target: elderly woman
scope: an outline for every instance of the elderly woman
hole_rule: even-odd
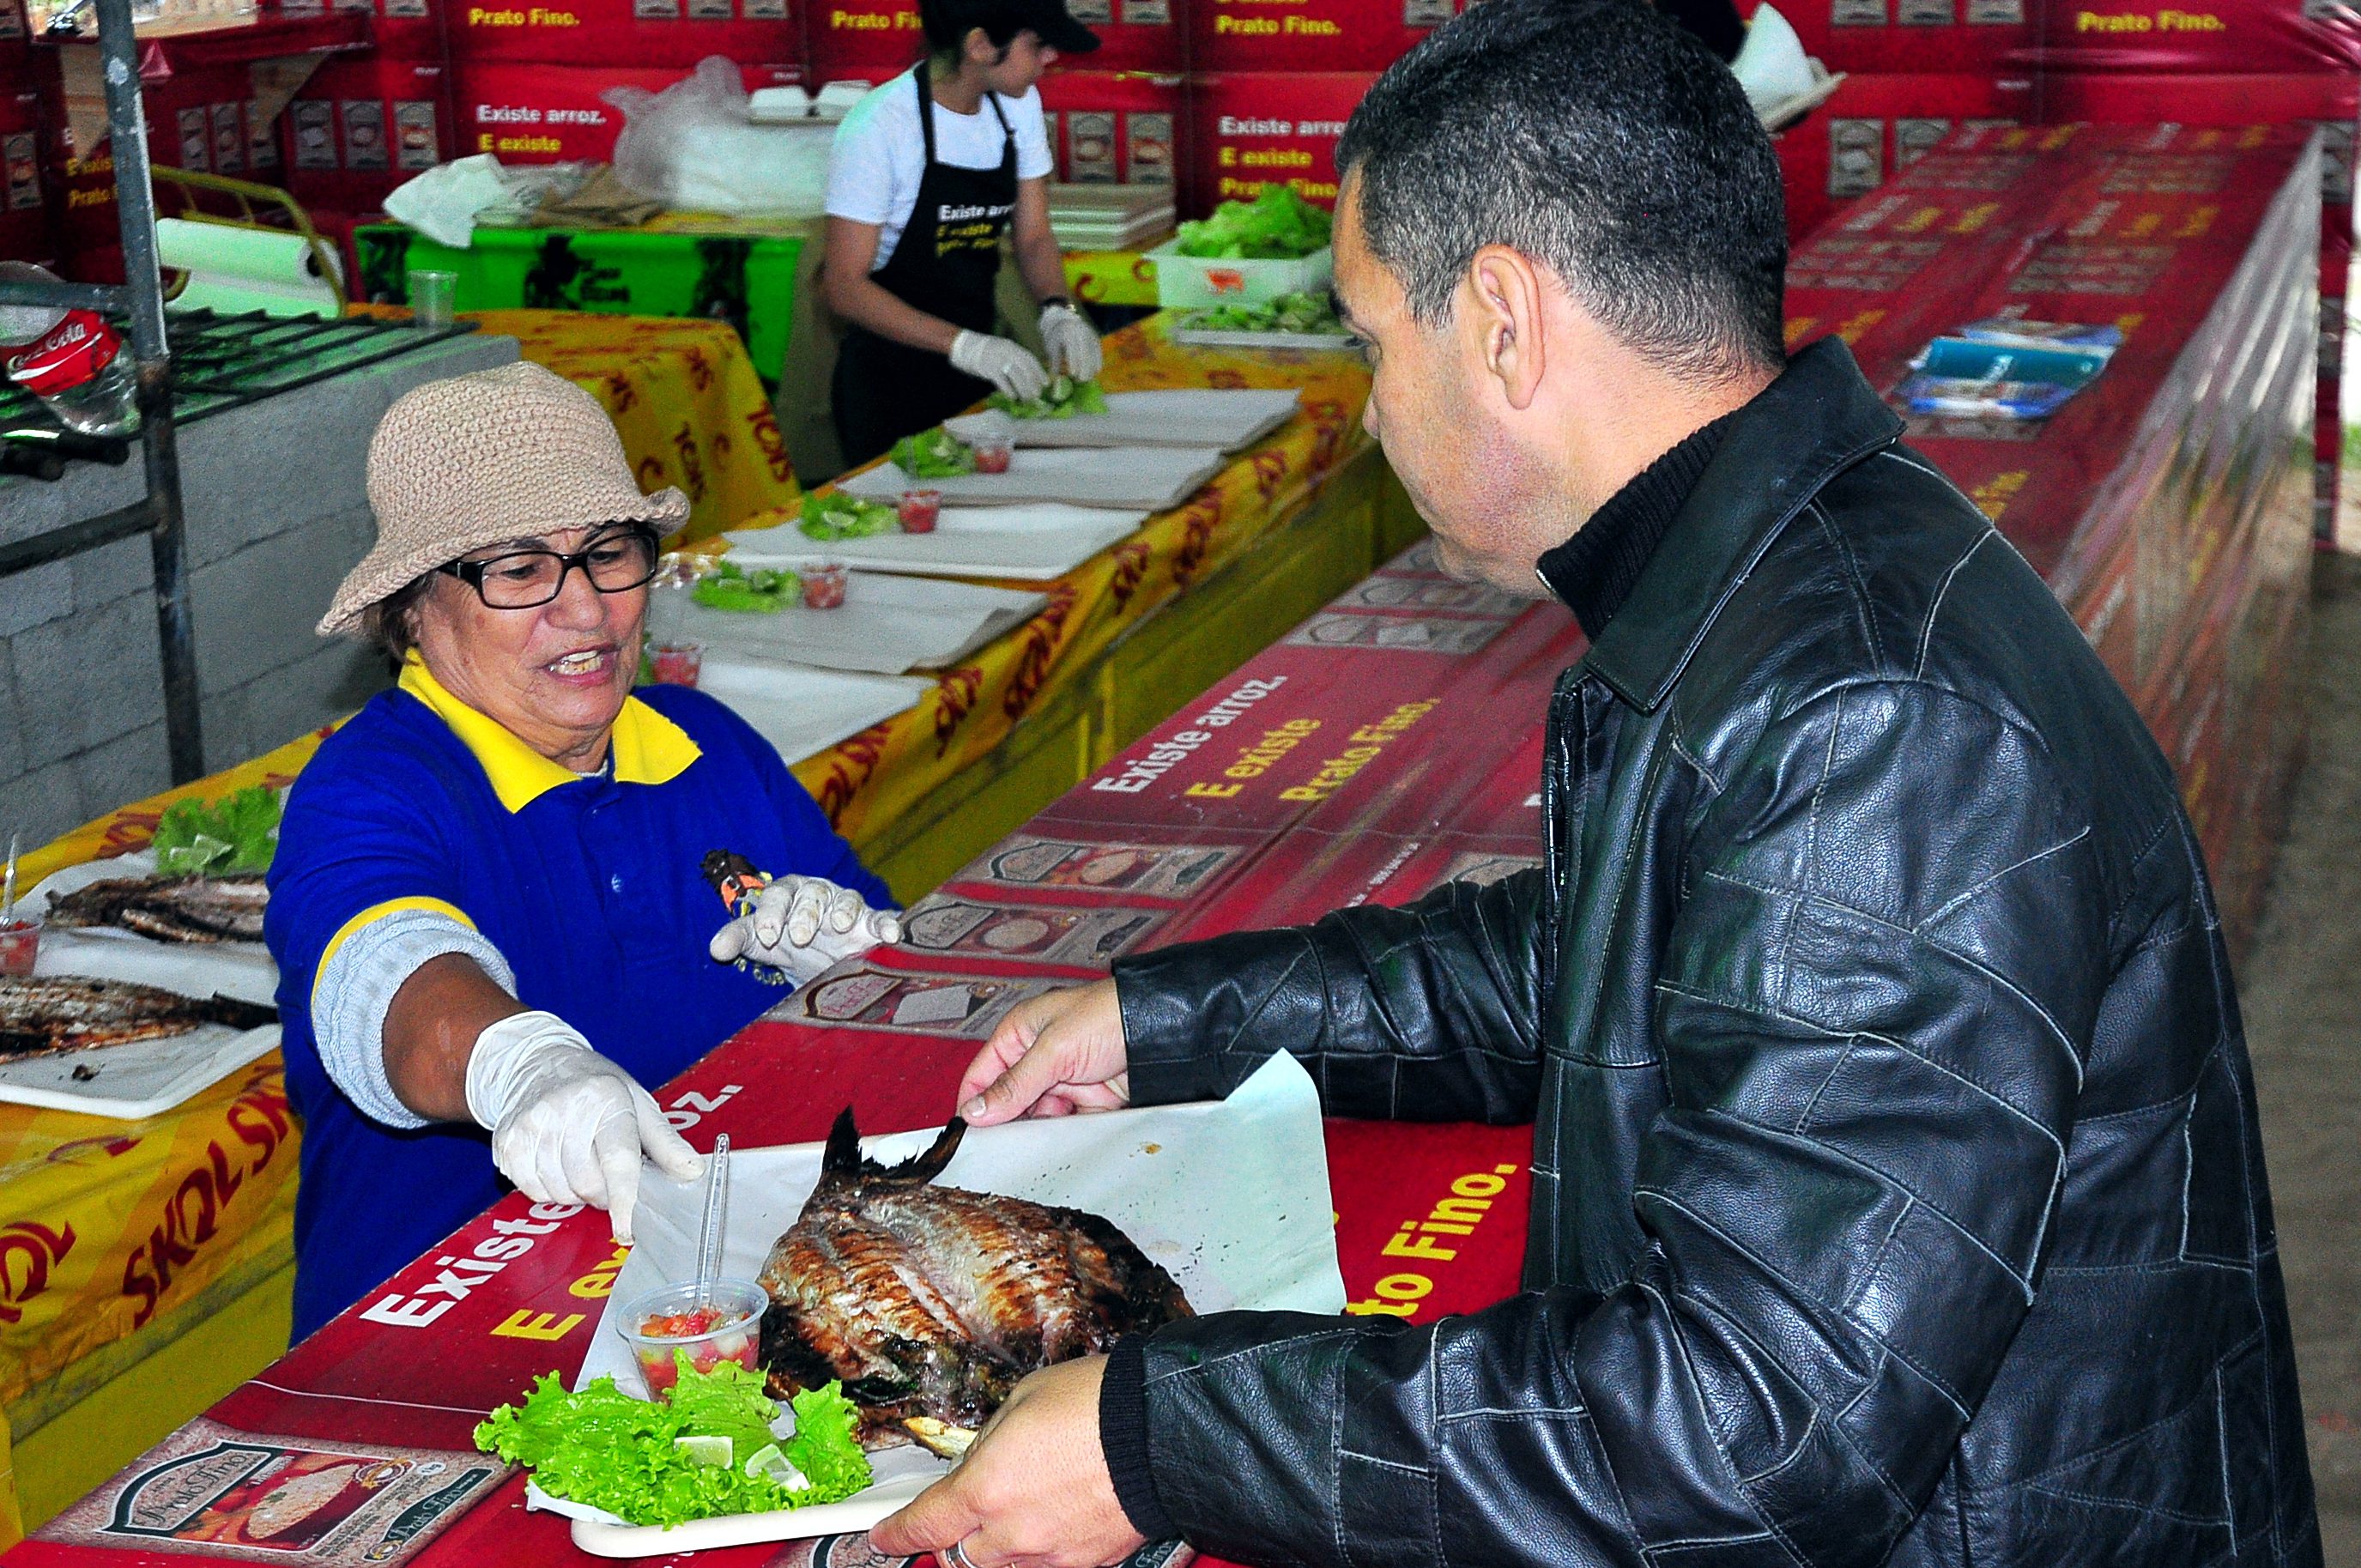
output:
[[[659,537],[687,515],[679,491],[642,496],[611,424],[586,392],[525,362],[417,389],[392,404],[371,442],[367,476],[379,542],[343,584],[319,630],[370,637],[401,663],[401,679],[322,746],[291,791],[271,878],[266,938],[278,962],[290,1090],[306,1124],[296,1220],[295,1335],[306,1334],[500,1196],[501,1177],[538,1201],[605,1206],[626,1242],[643,1157],[679,1179],[701,1168],[643,1086],[663,1083],[829,964],[899,934],[884,884],[861,866],[768,743],[712,697],[668,685],[632,695]],[[700,869],[711,850],[733,850],[777,880],[732,914]]]

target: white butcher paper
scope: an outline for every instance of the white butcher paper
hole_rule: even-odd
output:
[[[1278,1053],[1225,1100],[1041,1119],[969,1130],[939,1183],[1092,1212],[1111,1221],[1176,1278],[1199,1314],[1242,1308],[1341,1314],[1345,1305],[1320,1109],[1312,1079],[1290,1055]],[[838,1506],[700,1520],[668,1530],[602,1521],[612,1517],[533,1493],[533,1504],[573,1516],[575,1544],[598,1556],[634,1556],[864,1529],[895,1509],[950,1464],[913,1445],[873,1454],[877,1483]],[[617,1279],[575,1387],[609,1374],[629,1393],[646,1389],[631,1350],[617,1331],[621,1309],[644,1292],[693,1277],[703,1182],[675,1183],[646,1169],[635,1224],[638,1240]],[[819,1178],[821,1144],[732,1150],[721,1271],[730,1277],[755,1278],[778,1236],[794,1223]],[[939,1129],[862,1138],[863,1155],[887,1166],[926,1149]]]

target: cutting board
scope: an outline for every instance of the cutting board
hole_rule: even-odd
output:
[[[278,1025],[245,1031],[207,1024],[185,1035],[0,1064],[0,1101],[126,1120],[138,1120],[172,1108],[279,1046],[281,1033]]]
[[[1156,511],[1177,506],[1224,466],[1228,459],[1217,447],[1126,447],[1077,449],[1018,448],[1006,473],[915,480],[890,461],[839,481],[839,488],[862,498],[894,504],[905,490],[921,487],[939,490],[949,503],[976,505],[1060,502],[1089,507]]]
[[[727,533],[730,560],[743,567],[802,569],[827,560],[862,570],[926,576],[983,577],[1045,582],[1062,576],[1136,530],[1151,514],[1049,503],[1021,506],[944,509],[935,532],[925,534],[889,533],[822,544],[807,539],[793,524]]]
[[[956,662],[1038,612],[1048,602],[1043,595],[928,578],[862,572],[849,574],[844,605],[817,611],[797,604],[772,612],[732,612],[690,604],[681,635],[705,644],[708,667],[716,656],[750,654],[833,670],[898,675],[916,668],[938,668]]]
[[[1301,394],[1295,389],[1179,389],[1107,394],[1105,414],[1078,414],[1065,419],[1005,420],[1019,447],[1207,447],[1232,455],[1263,437],[1293,417]],[[984,415],[946,421],[946,428],[966,439],[964,426]]]
[[[921,677],[848,673],[810,668],[775,658],[708,650],[701,669],[698,688],[732,708],[778,750],[783,759],[793,765],[914,706],[933,683]]]

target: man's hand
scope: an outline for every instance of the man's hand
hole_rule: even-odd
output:
[[[785,970],[798,987],[843,959],[900,938],[902,928],[898,914],[871,909],[858,893],[819,877],[787,875],[770,883],[742,906],[744,911],[716,932],[708,948],[712,958],[725,963],[740,958]]]
[[[869,1532],[873,1550],[892,1557],[942,1551],[956,1544],[974,1568],[1096,1568],[1119,1562],[1144,1543],[1116,1497],[1099,1440],[1098,1408],[1105,1359],[1093,1356],[1060,1363],[1027,1377],[1015,1388],[954,1471]]]
[[[1004,1019],[965,1072],[958,1094],[959,1113],[972,1124],[989,1125],[1027,1116],[1042,1117],[1122,1108],[1128,1103],[1127,1057],[1115,981],[1111,980],[1045,994],[1016,1007]]]

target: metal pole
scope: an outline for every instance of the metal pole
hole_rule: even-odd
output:
[[[204,773],[198,682],[183,544],[182,509],[171,396],[171,368],[157,253],[153,193],[130,0],[95,0],[114,163],[147,480],[150,541],[163,677],[163,695],[172,781],[187,783]]]

